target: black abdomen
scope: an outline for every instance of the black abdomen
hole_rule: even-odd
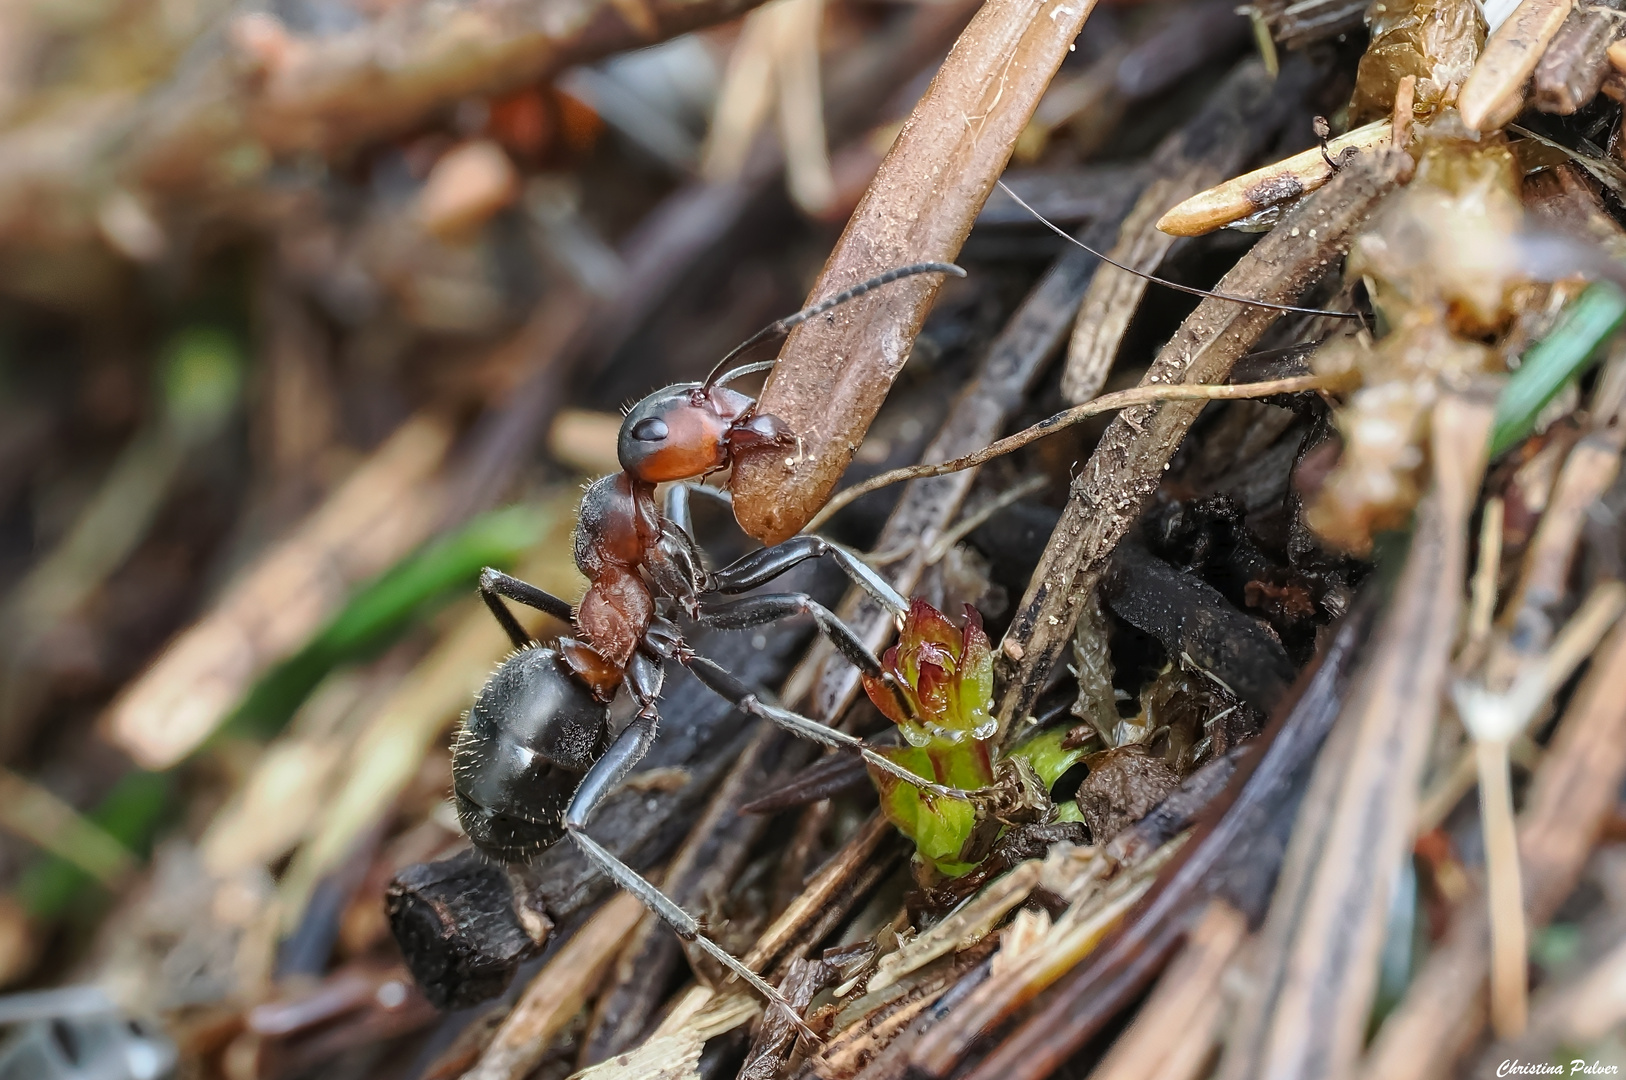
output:
[[[526,649],[509,658],[484,685],[456,741],[453,760],[455,802],[461,824],[479,850],[504,862],[524,862],[563,837],[563,815],[582,777],[608,745],[608,711],[581,682],[571,677],[555,649]]]

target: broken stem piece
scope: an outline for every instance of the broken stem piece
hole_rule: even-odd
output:
[[[908,466],[881,473],[836,494],[803,530],[814,532],[837,512],[865,494],[901,481],[938,476],[971,468],[1016,450],[1098,414],[1160,401],[1200,401],[1248,399],[1328,389],[1338,385],[1337,377],[1307,375],[1236,385],[1181,384],[1141,386],[1103,396],[1073,407],[973,453],[938,464]]]
[[[1512,797],[1508,741],[1501,739],[1476,740],[1476,760],[1479,782],[1481,817],[1485,846],[1492,949],[1491,976],[1491,1016],[1493,1029],[1500,1038],[1511,1039],[1523,1033],[1528,1013],[1527,986],[1527,937],[1522,904],[1522,886]]]
[[[1166,212],[1157,223],[1158,229],[1176,236],[1200,236],[1274,205],[1302,196],[1323,186],[1335,173],[1327,158],[1343,163],[1349,151],[1366,152],[1385,146],[1393,137],[1393,126],[1390,120],[1380,120],[1356,129],[1326,143],[1240,176],[1189,198]]]

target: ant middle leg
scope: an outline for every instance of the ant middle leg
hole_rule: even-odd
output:
[[[805,534],[796,536],[779,544],[750,553],[712,575],[714,591],[729,594],[743,592],[772,580],[810,558],[831,555],[852,580],[895,616],[905,615],[909,603],[871,567],[851,551],[816,535]]]
[[[818,629],[845,659],[866,675],[883,680],[903,713],[912,715],[913,709],[891,676],[883,668],[879,659],[848,625],[827,608],[805,593],[779,593],[750,596],[732,600],[702,602],[696,615],[696,621],[703,625],[732,630],[748,629],[804,614],[812,617]]]
[[[590,863],[668,924],[680,938],[697,946],[790,1018],[799,1031],[815,1042],[817,1038],[790,1003],[768,982],[703,934],[698,921],[656,887],[586,833],[589,818],[646,755],[656,736],[658,718],[651,704],[646,704],[584,777],[564,815],[564,827]]]
[[[677,657],[699,680],[741,711],[768,721],[798,736],[828,747],[857,752],[865,762],[930,795],[967,801],[972,793],[929,781],[875,752],[862,739],[809,718],[763,701],[757,692],[711,659],[691,653],[682,653]]]
[[[487,566],[480,574],[479,591],[483,601],[510,638],[515,647],[523,649],[536,642],[523,628],[503,601],[504,597],[569,623],[573,620],[573,609],[570,603],[515,577]]]
[[[847,660],[866,674],[877,677],[884,674],[879,659],[841,619],[805,593],[776,593],[750,596],[731,600],[702,602],[695,621],[703,625],[730,630],[743,630],[802,615],[811,616],[819,630]]]

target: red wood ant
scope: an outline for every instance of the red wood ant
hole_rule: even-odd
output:
[[[876,287],[920,273],[965,274],[952,263],[926,262],[892,270],[770,325],[724,357],[704,382],[673,385],[648,396],[628,413],[619,432],[618,455],[623,471],[596,481],[585,493],[574,538],[574,558],[590,584],[578,607],[490,567],[481,574],[480,594],[518,649],[490,678],[472,706],[454,749],[454,797],[460,821],[477,848],[502,862],[524,861],[569,835],[593,864],[672,927],[801,1023],[773,987],[701,933],[699,923],[584,831],[594,811],[645,755],[656,735],[664,662],[675,659],[735,707],[818,743],[858,752],[871,764],[938,794],[963,799],[963,793],[929,784],[865,747],[861,740],[761,700],[749,686],[687,646],[671,616],[680,611],[695,623],[727,629],[743,629],[806,613],[849,661],[873,676],[884,677],[879,660],[837,616],[803,593],[782,593],[723,599],[771,581],[806,559],[830,554],[854,581],[901,618],[907,604],[889,584],[852,553],[810,534],[749,554],[721,570],[707,571],[688,522],[688,494],[695,480],[727,467],[743,447],[794,445],[795,435],[726,383],[772,364],[726,367],[745,350]],[[533,641],[507,608],[504,597],[573,624],[579,637],[561,637],[551,648]],[[611,737],[608,704],[624,686],[638,711],[621,732]],[[655,498],[656,484],[671,483],[664,513]]]

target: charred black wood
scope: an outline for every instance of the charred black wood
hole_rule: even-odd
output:
[[[1158,639],[1173,659],[1186,659],[1222,682],[1241,700],[1267,712],[1277,706],[1293,679],[1294,667],[1278,639],[1261,621],[1238,610],[1213,586],[1164,562],[1136,543],[1124,543],[1116,551],[1102,580],[1103,597],[1117,616]]]
[[[391,884],[385,898],[390,927],[417,985],[431,1003],[441,1009],[459,1009],[495,997],[504,990],[522,962],[540,952],[543,944],[526,932],[516,912],[512,887],[503,868],[471,849],[451,859],[407,867]]]

